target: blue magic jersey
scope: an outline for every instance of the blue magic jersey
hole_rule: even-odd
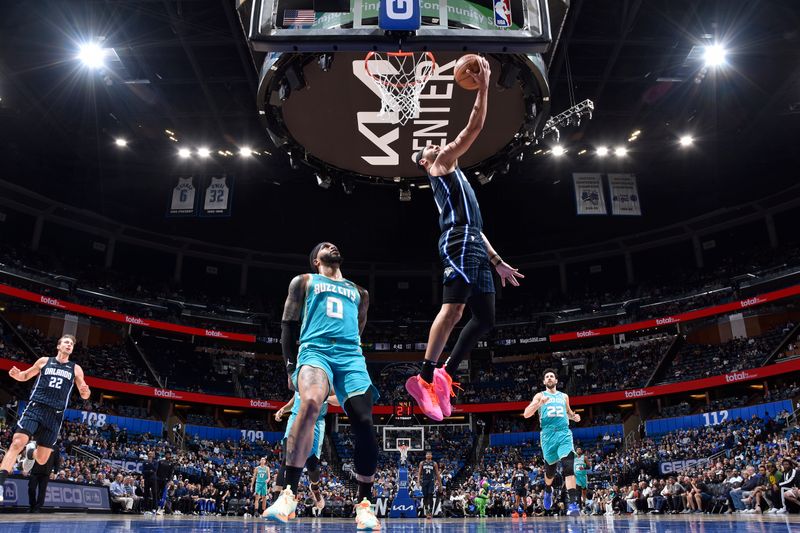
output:
[[[300,344],[316,341],[323,342],[330,340],[360,344],[360,339],[358,321],[358,310],[360,302],[360,294],[356,285],[348,280],[336,281],[318,274],[311,274],[311,279],[307,287],[307,291],[300,336]]]
[[[560,392],[550,393],[544,390],[542,394],[549,398],[548,403],[544,404],[539,410],[542,433],[547,430],[554,432],[569,430],[569,420],[567,417],[566,401],[564,393]]]
[[[31,393],[30,401],[46,405],[56,410],[62,410],[66,409],[74,383],[74,372],[75,364],[72,360],[64,363],[59,363],[56,357],[49,357],[46,364],[41,370]]]
[[[483,227],[482,218],[474,190],[464,175],[460,168],[456,167],[454,171],[444,176],[428,176],[436,205],[440,215],[439,220],[440,228],[442,232],[458,227],[462,227],[481,232]]]

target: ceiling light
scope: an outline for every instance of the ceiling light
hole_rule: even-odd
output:
[[[640,135],[641,134],[641,130],[635,130],[631,135],[632,137],[636,137]]]
[[[211,153],[209,149],[205,147],[200,147],[197,152],[199,157],[204,158],[210,157],[210,153]]]
[[[120,147],[124,147],[127,146],[127,140],[126,140],[123,138],[116,138],[115,141],[116,146]]]
[[[683,135],[685,136],[681,136],[679,140],[679,144],[684,147],[687,147],[693,144],[694,140],[692,136],[690,135]]]
[[[578,152],[578,155],[582,155],[586,153],[588,151],[585,149],[583,149]]]
[[[606,146],[602,146],[597,148],[596,152],[597,156],[601,157],[605,157],[609,153],[609,149]]]
[[[726,56],[727,52],[722,45],[718,44],[705,46],[703,55],[705,66],[710,67],[720,66],[725,64]]]
[[[170,136],[174,136],[175,135],[174,132],[168,129],[165,129],[164,132]]]
[[[175,137],[171,136],[170,135],[169,139],[174,142],[178,142],[178,141]]]
[[[185,148],[181,148],[178,152],[179,157],[184,158],[188,158],[191,156],[191,152],[189,149]]]
[[[552,153],[555,157],[559,157],[563,155],[567,151],[560,145],[555,145],[552,149]]]
[[[627,148],[626,148],[622,146],[618,146],[620,147],[616,147],[614,151],[614,155],[617,157],[622,157],[626,155],[627,153]]]
[[[103,67],[106,53],[104,49],[95,43],[88,43],[81,46],[79,52],[78,57],[85,66],[92,69],[97,69]]]
[[[239,155],[243,157],[249,157],[252,155],[252,151],[250,147],[241,147],[239,151]]]

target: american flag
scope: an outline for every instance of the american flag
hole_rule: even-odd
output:
[[[284,12],[283,22],[284,26],[298,26],[313,25],[315,21],[315,11],[310,9],[292,10],[286,9]]]

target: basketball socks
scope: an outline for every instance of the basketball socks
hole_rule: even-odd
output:
[[[286,465],[285,475],[286,479],[286,487],[291,487],[295,493],[297,492],[300,479],[303,471],[303,467],[297,467]]]
[[[577,488],[575,489],[568,489],[568,494],[570,504],[571,503],[577,503],[578,497],[578,490]]]
[[[365,498],[372,502],[372,492],[373,482],[364,482],[358,481],[358,492],[356,502],[359,503]]]
[[[429,383],[429,384],[433,382],[433,372],[437,366],[437,362],[424,359],[422,365],[420,375],[425,382]]]

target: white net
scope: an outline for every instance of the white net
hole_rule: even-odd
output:
[[[403,124],[419,115],[419,98],[422,91],[436,67],[435,58],[431,52],[369,52],[365,59],[365,68],[368,74],[372,78],[379,90],[382,102],[380,115],[386,116],[389,122]]]
[[[401,464],[406,464],[407,460],[408,450],[408,446],[406,445],[399,445],[398,448],[400,455],[400,460]]]

